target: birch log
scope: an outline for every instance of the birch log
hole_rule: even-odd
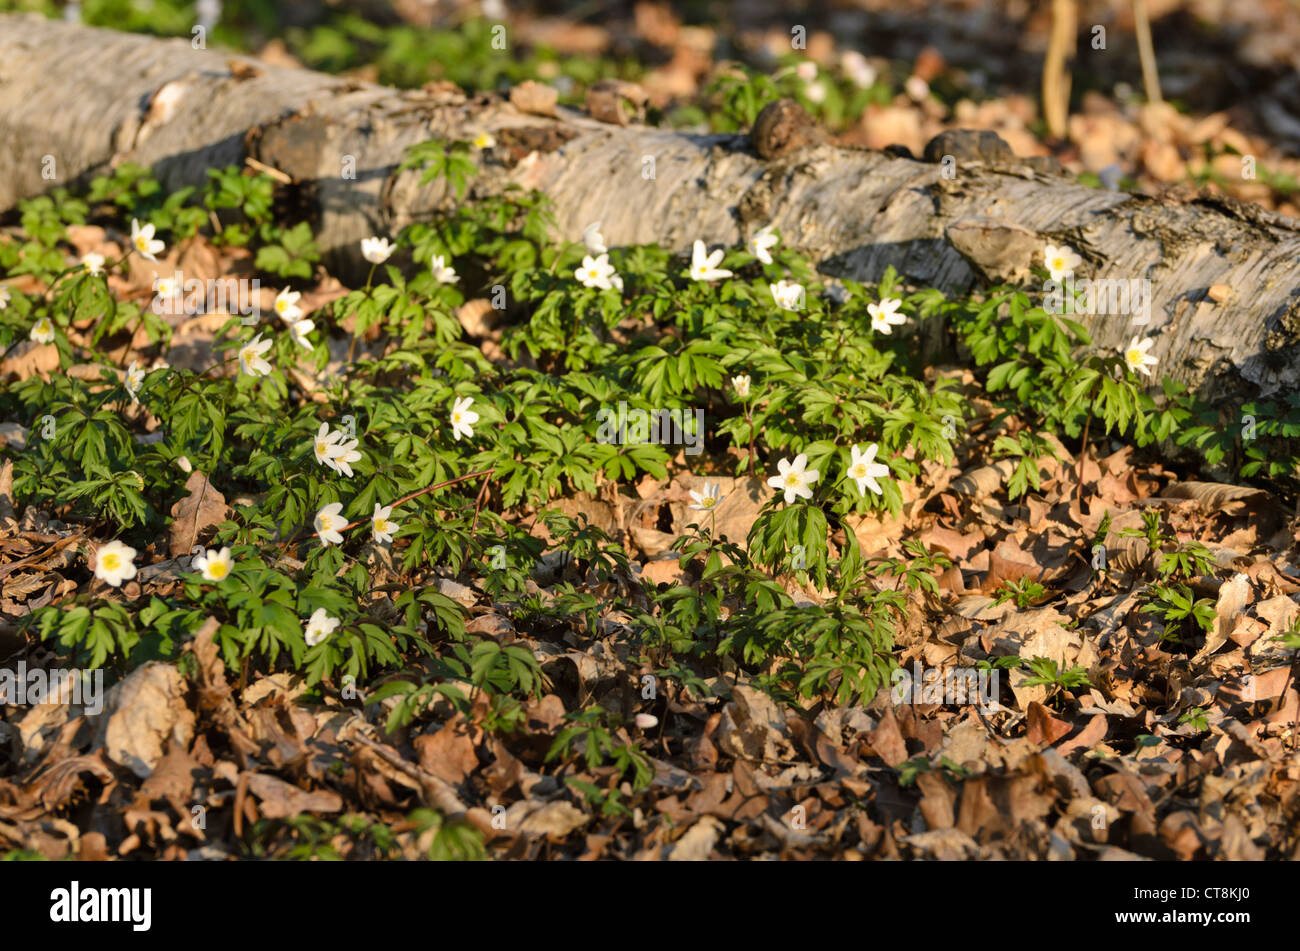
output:
[[[959,294],[996,275],[1022,273],[1048,243],[1069,244],[1083,256],[1079,278],[1149,281],[1153,292],[1150,324],[1136,327],[1128,314],[1084,318],[1096,344],[1121,347],[1135,332],[1155,337],[1160,370],[1195,385],[1208,397],[1228,397],[1296,391],[1300,368],[1300,222],[1225,198],[1161,199],[1093,189],[1024,163],[957,150],[953,162],[925,162],[818,143],[762,160],[746,135],[701,135],[601,122],[567,109],[550,116],[523,113],[501,95],[465,96],[451,89],[401,91],[193,47],[188,43],[83,27],[32,16],[0,15],[0,211],[16,201],[130,161],[152,167],[167,188],[203,183],[205,170],[254,159],[291,177],[315,210],[314,228],[335,269],[346,273],[359,254],[358,241],[369,234],[390,235],[450,200],[441,184],[420,187],[418,172],[395,172],[407,146],[433,138],[468,140],[489,131],[498,144],[478,154],[480,192],[517,184],[549,194],[563,235],[576,241],[586,224],[599,220],[609,245],[654,242],[682,252],[698,237],[713,245],[737,245],[761,225],[776,224],[786,242],[809,254],[825,274],[870,281],[892,264],[912,282]],[[56,178],[43,177],[52,156]]]

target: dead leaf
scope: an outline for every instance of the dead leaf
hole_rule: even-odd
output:
[[[1037,702],[1030,702],[1027,709],[1027,736],[1031,742],[1042,745],[1051,745],[1069,733],[1071,729],[1070,724],[1052,716],[1045,706]]]
[[[185,487],[188,495],[172,506],[171,513],[173,520],[169,527],[169,550],[172,558],[190,554],[201,532],[226,520],[229,510],[224,497],[210,482],[207,476],[198,469],[190,474]]]
[[[262,816],[273,819],[289,818],[306,813],[334,813],[343,810],[343,800],[338,794],[330,790],[319,790],[309,793],[268,773],[243,773],[247,778],[247,789],[260,799]]]
[[[554,87],[531,80],[527,80],[511,88],[509,97],[511,104],[521,112],[546,116],[555,116],[558,92]]]
[[[109,758],[143,778],[148,778],[164,754],[165,745],[169,740],[187,748],[194,734],[195,716],[187,701],[188,687],[174,665],[148,661],[109,691],[103,712],[90,719],[97,724],[95,743],[103,746]]]
[[[888,765],[894,767],[908,759],[906,746],[891,706],[885,712],[876,728],[870,733],[866,740],[867,745]]]
[[[562,839],[589,821],[589,816],[565,800],[557,800],[548,803],[528,814],[519,826],[522,835],[538,837],[544,836],[554,841]]]
[[[443,780],[454,785],[460,783],[479,766],[475,743],[463,714],[458,715],[434,734],[416,737],[412,742],[418,754],[421,767]]]
[[[1249,577],[1242,573],[1238,573],[1220,586],[1212,628],[1206,639],[1206,643],[1196,655],[1196,659],[1202,658],[1219,649],[1228,639],[1236,624],[1249,602],[1252,594],[1252,588]]]
[[[783,712],[767,694],[744,685],[738,685],[732,690],[733,701],[725,706],[718,728],[715,741],[719,750],[734,757],[759,762],[785,761],[794,758],[794,751]]]
[[[668,861],[703,861],[709,858],[716,843],[724,831],[722,822],[710,815],[705,815],[693,824],[675,843],[668,855]]]

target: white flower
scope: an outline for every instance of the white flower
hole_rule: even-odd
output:
[[[1071,247],[1064,245],[1059,247],[1047,244],[1044,251],[1045,263],[1052,281],[1060,281],[1067,275],[1072,274],[1077,267],[1082,263],[1082,259]]]
[[[788,504],[792,504],[797,496],[805,499],[812,498],[811,485],[819,479],[819,470],[806,470],[808,460],[806,454],[800,453],[792,461],[781,459],[778,464],[779,475],[768,478],[768,485],[784,492],[784,501]]]
[[[314,330],[314,322],[310,319],[303,319],[293,323],[290,328],[290,336],[293,341],[308,350],[312,350],[314,345],[307,335]]]
[[[749,240],[748,249],[763,265],[770,265],[774,262],[769,249],[779,242],[778,236],[774,234],[772,225],[767,225],[755,233]]]
[[[38,343],[45,344],[53,342],[55,335],[51,320],[47,317],[42,317],[33,326],[30,332],[30,339]]]
[[[693,280],[702,281],[709,281],[725,278],[732,276],[732,271],[717,268],[726,253],[720,248],[709,255],[703,241],[697,239],[693,245],[693,254],[690,269],[690,275]]]
[[[97,275],[102,273],[105,262],[104,256],[98,253],[90,252],[82,258],[81,263],[91,275]]]
[[[242,372],[252,376],[269,375],[272,371],[272,367],[262,356],[274,345],[271,340],[262,341],[260,332],[250,341],[241,347],[239,353],[239,360]]]
[[[930,88],[928,82],[920,76],[913,75],[908,78],[904,85],[905,91],[910,98],[919,103],[925,100],[930,95]]]
[[[876,83],[877,71],[872,67],[864,55],[855,50],[849,50],[842,55],[840,63],[841,68],[854,84],[861,88],[868,88]]]
[[[153,285],[157,297],[161,299],[169,299],[176,295],[178,288],[176,281],[172,277],[156,276]]]
[[[574,277],[586,287],[594,287],[607,290],[613,287],[612,279],[617,276],[613,267],[609,262],[607,254],[601,254],[594,258],[589,255],[584,257],[582,265],[575,270]]]
[[[1148,353],[1154,342],[1153,338],[1145,338],[1140,340],[1136,335],[1122,354],[1129,369],[1141,373],[1145,376],[1150,376],[1151,372],[1147,368],[1158,363],[1158,359]]]
[[[902,325],[906,323],[906,317],[896,312],[902,304],[901,300],[893,298],[884,298],[878,303],[868,303],[868,311],[872,319],[872,327],[874,331],[884,334],[891,334],[891,325]]]
[[[114,540],[100,547],[96,555],[95,576],[113,587],[118,587],[125,581],[135,577],[137,570],[133,562],[136,555],[136,550],[118,541]]]
[[[176,464],[184,473],[188,474],[192,472],[192,464],[187,456],[182,455],[175,460]]]
[[[864,452],[854,445],[851,450],[851,458],[848,474],[856,483],[860,495],[865,495],[865,491],[868,487],[876,494],[881,494],[882,490],[876,479],[882,477],[887,477],[891,471],[888,466],[874,462],[878,451],[878,445],[873,443],[868,446]]]
[[[307,624],[304,639],[307,647],[313,647],[325,640],[341,623],[340,619],[329,616],[324,608],[318,608],[312,615]]]
[[[313,444],[314,457],[318,463],[334,468],[333,459],[338,450],[338,444],[344,435],[343,431],[331,431],[327,423],[322,423]]]
[[[634,718],[634,722],[636,727],[643,730],[651,729],[659,723],[658,718],[654,715],[642,713],[637,713]]]
[[[285,288],[277,294],[273,304],[274,311],[285,323],[291,325],[302,316],[302,309],[296,304],[302,295],[298,292]]]
[[[480,419],[479,414],[470,409],[474,399],[468,397],[455,400],[450,417],[453,429],[453,436],[458,441],[462,434],[468,438],[473,438],[472,426]]]
[[[792,311],[800,310],[803,306],[804,296],[804,288],[799,284],[782,279],[776,284],[769,285],[774,300],[780,308]]]
[[[4,310],[9,306],[11,293],[8,287],[0,283],[0,310]]]
[[[795,70],[796,75],[802,80],[806,82],[810,82],[816,78],[818,74],[818,69],[816,63],[809,61],[804,61],[799,63]]]
[[[436,255],[432,257],[431,268],[432,274],[436,281],[441,284],[453,284],[458,281],[458,277],[457,273],[453,267],[446,263],[444,256],[440,255]]]
[[[496,143],[495,139],[490,133],[485,131],[480,133],[473,141],[473,145],[479,149],[487,149],[495,147]]]
[[[124,383],[126,388],[131,395],[133,403],[138,401],[138,393],[144,381],[146,373],[145,369],[139,365],[137,361],[132,361],[127,370]]]
[[[607,252],[604,235],[600,232],[601,222],[597,221],[587,226],[583,232],[583,241],[588,251],[594,254],[603,254]]]
[[[372,236],[361,241],[361,247],[364,259],[373,264],[382,264],[389,258],[395,249],[386,238]]]
[[[346,525],[346,521],[341,515],[342,503],[335,502],[324,506],[317,512],[314,521],[314,527],[323,545],[340,544],[344,541],[340,530]]]
[[[709,511],[714,509],[725,497],[719,494],[719,485],[705,481],[701,492],[690,491],[689,493],[694,503],[688,508],[698,511]]]
[[[362,459],[362,454],[356,450],[359,443],[357,439],[339,443],[331,459],[331,467],[343,475],[350,478],[354,475],[351,464]]]
[[[814,104],[820,104],[824,102],[827,94],[825,84],[819,81],[806,84],[804,91],[805,95],[810,102]]]
[[[135,249],[147,260],[156,263],[156,255],[164,250],[165,246],[164,242],[154,238],[155,228],[153,224],[146,224],[142,228],[134,217],[132,221],[131,242]]]
[[[392,506],[385,507],[375,503],[372,519],[372,526],[375,542],[392,542],[392,533],[398,529],[398,525],[391,520]]]
[[[195,557],[191,563],[191,570],[200,571],[204,580],[212,582],[220,582],[229,575],[232,565],[231,549],[227,546],[219,550],[209,550]]]
[[[748,397],[750,393],[751,379],[749,375],[744,374],[733,377],[731,380],[732,385],[738,397],[743,399]]]

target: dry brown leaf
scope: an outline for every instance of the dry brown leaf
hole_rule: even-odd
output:
[[[276,777],[261,773],[246,773],[248,790],[258,797],[261,803],[261,814],[268,819],[289,818],[306,813],[334,813],[343,810],[343,800],[338,794],[330,790],[305,791]]]
[[[1042,745],[1050,745],[1068,734],[1071,729],[1070,724],[1054,717],[1046,707],[1037,702],[1030,702],[1027,709],[1027,736],[1031,742]]]
[[[103,712],[91,718],[96,725],[95,744],[103,746],[109,758],[143,778],[148,778],[163,756],[168,740],[187,748],[194,734],[195,716],[187,701],[188,688],[184,679],[173,665],[149,661],[109,691]]]
[[[709,858],[715,845],[725,829],[721,821],[709,815],[705,815],[693,824],[674,844],[667,857],[669,861],[703,861]]]
[[[767,694],[744,685],[738,685],[733,688],[733,701],[724,708],[715,741],[719,750],[736,758],[762,762],[784,761],[795,758],[783,711]]]
[[[479,763],[476,751],[476,743],[462,713],[458,715],[434,734],[416,737],[412,742],[418,754],[421,767],[443,780],[454,785],[463,782],[468,775],[478,768]]]
[[[201,471],[196,470],[190,474],[185,487],[188,495],[173,505],[171,511],[173,521],[169,527],[169,549],[172,559],[190,554],[197,541],[198,536],[203,530],[218,525],[227,518],[229,510],[224,497]]]
[[[528,814],[519,826],[521,832],[526,836],[544,836],[554,841],[562,839],[589,821],[589,816],[565,800],[557,800],[548,803]]]
[[[1271,498],[1268,492],[1256,488],[1219,483],[1190,481],[1175,483],[1167,487],[1160,495],[1165,498],[1185,498],[1195,500],[1204,512],[1211,515],[1216,514],[1239,515],[1267,504]]]
[[[1249,603],[1252,595],[1252,588],[1249,577],[1239,572],[1220,586],[1215,611],[1213,626],[1202,649],[1196,655],[1197,660],[1214,652],[1226,643],[1237,621]]]
[[[554,87],[531,80],[527,80],[511,88],[509,96],[511,104],[520,111],[525,113],[546,116],[555,116],[558,99],[558,92]]]

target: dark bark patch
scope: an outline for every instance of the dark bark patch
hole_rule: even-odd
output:
[[[750,135],[752,144],[760,156],[769,160],[821,142],[824,138],[823,133],[795,100],[781,99],[768,104],[759,114]]]
[[[498,144],[506,150],[508,158],[507,164],[512,166],[534,151],[545,154],[556,151],[579,134],[575,129],[560,125],[545,125],[503,129],[497,133]]]

